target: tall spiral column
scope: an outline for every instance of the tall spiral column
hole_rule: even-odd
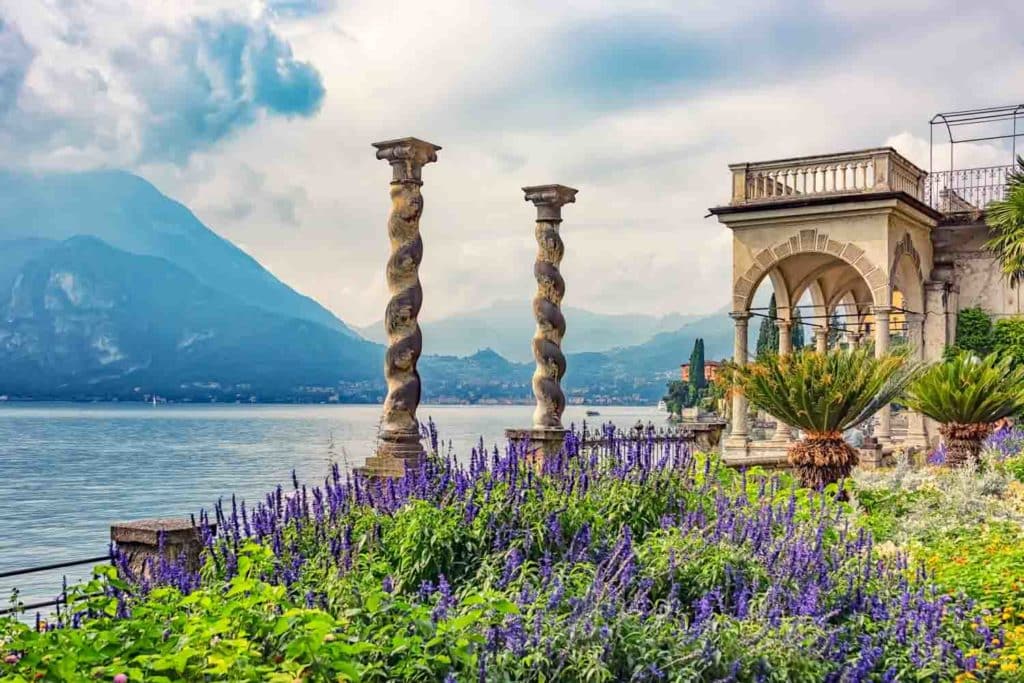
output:
[[[536,366],[531,383],[536,403],[533,417],[533,427],[529,430],[508,430],[507,435],[514,440],[530,440],[534,450],[544,455],[556,454],[562,447],[565,431],[561,419],[565,406],[565,397],[560,384],[566,369],[566,361],[560,346],[566,330],[565,319],[561,311],[561,304],[565,291],[565,283],[558,269],[565,249],[559,233],[562,205],[574,202],[578,190],[561,185],[543,185],[523,188],[525,199],[537,206],[537,218],[535,232],[538,248],[534,267],[537,289],[533,302],[536,330],[532,343]]]
[[[416,411],[421,397],[421,385],[417,364],[422,351],[422,336],[417,320],[423,297],[418,271],[423,256],[423,247],[419,229],[419,221],[423,208],[421,171],[423,166],[436,160],[440,147],[412,137],[374,143],[377,158],[389,162],[393,172],[390,193],[392,204],[387,223],[390,246],[386,275],[391,298],[387,305],[384,322],[388,340],[384,368],[388,391],[384,404],[376,455],[367,459],[364,472],[372,476],[403,476],[407,466],[420,466],[424,457]]]

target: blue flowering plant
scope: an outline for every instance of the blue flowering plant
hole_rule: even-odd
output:
[[[853,523],[836,485],[817,491],[801,489],[787,475],[725,469],[715,457],[693,454],[684,440],[620,432],[608,426],[599,434],[569,433],[563,453],[539,464],[514,443],[497,450],[474,449],[467,461],[437,456],[399,480],[371,481],[333,469],[321,486],[281,486],[253,506],[241,501],[219,504],[199,521],[217,522],[217,535],[206,535],[203,566],[196,572],[179,563],[159,563],[137,578],[124,562],[97,570],[96,580],[74,591],[58,619],[41,630],[11,619],[0,624],[1,674],[11,680],[79,680],[124,675],[131,681],[261,680],[276,681],[845,681],[947,680],[977,668],[977,659],[999,648],[973,603],[938,588],[925,568],[899,553],[877,553],[871,533]]]

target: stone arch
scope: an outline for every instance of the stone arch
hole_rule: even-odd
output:
[[[890,269],[889,288],[890,304],[893,291],[898,289],[904,297],[904,308],[917,313],[924,312],[924,278],[921,268],[921,258],[913,243],[909,233],[904,233],[903,238],[895,245]]]
[[[781,261],[799,254],[822,254],[831,256],[851,266],[866,282],[875,305],[887,305],[889,301],[888,279],[883,271],[870,261],[863,249],[852,242],[842,242],[831,239],[827,233],[819,233],[816,228],[801,230],[796,234],[770,248],[764,249],[757,253],[751,266],[733,284],[733,311],[748,311],[755,291],[760,283]]]

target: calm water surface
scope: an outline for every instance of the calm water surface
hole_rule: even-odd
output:
[[[204,406],[125,404],[5,404],[0,407],[0,456],[4,469],[0,482],[0,571],[101,555],[107,550],[110,522],[148,517],[189,515],[234,492],[240,499],[255,500],[289,478],[294,469],[301,482],[320,483],[334,460],[344,467],[360,466],[374,444],[380,410],[378,405],[285,406]],[[532,406],[420,406],[420,417],[433,416],[443,440],[452,442],[457,453],[464,457],[482,436],[487,446],[502,441],[504,428],[529,425]],[[12,587],[18,586],[25,601],[55,597],[64,573],[71,582],[88,576],[89,568],[77,568],[0,580],[0,606],[5,606]],[[652,407],[601,407],[601,417],[589,420],[612,421],[625,428],[638,420],[663,422],[665,415]],[[565,423],[584,421],[585,408],[572,405],[566,409]]]

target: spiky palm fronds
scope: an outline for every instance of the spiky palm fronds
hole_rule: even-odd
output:
[[[991,236],[985,247],[995,253],[999,259],[1003,273],[1011,283],[1015,285],[1024,280],[1024,157],[1017,157],[1017,170],[1008,175],[1005,198],[991,203],[986,207],[986,220],[991,232]]]
[[[992,432],[992,422],[1024,411],[1024,366],[1013,368],[1012,358],[991,354],[981,359],[968,352],[961,352],[923,372],[908,389],[906,399],[909,407],[943,424],[940,430],[946,442],[948,451],[947,462],[955,466],[977,458],[983,441]]]
[[[745,394],[751,403],[785,423],[811,434],[838,434],[866,420],[881,408],[899,396],[918,372],[918,365],[909,362],[904,354],[898,353],[876,358],[870,349],[859,348],[850,350],[837,349],[824,353],[804,351],[781,357],[771,354],[757,362],[744,366],[730,366],[729,377],[734,386]]]
[[[846,477],[858,462],[857,451],[843,440],[842,432],[862,422],[900,395],[917,373],[920,366],[908,362],[905,354],[898,353],[876,358],[870,347],[850,350],[837,349],[826,353],[803,351],[784,357],[769,355],[748,366],[729,366],[726,374],[735,389],[743,392],[753,405],[771,414],[786,424],[799,427],[807,436],[789,449],[788,458],[804,486],[817,489]]]
[[[1013,368],[1012,359],[994,353],[980,359],[968,352],[962,352],[941,363],[935,364],[919,375],[907,390],[906,401],[910,407],[942,423],[970,424],[991,423],[1024,410],[1024,366]]]

